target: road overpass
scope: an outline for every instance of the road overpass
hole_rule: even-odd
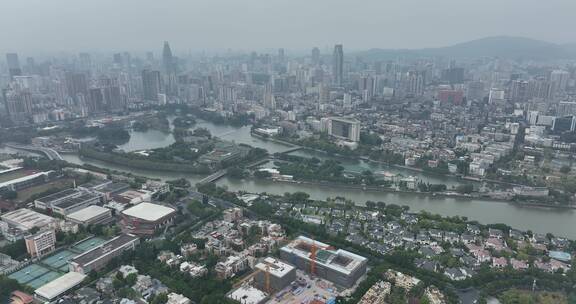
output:
[[[19,150],[27,151],[45,155],[48,159],[53,160],[64,160],[62,156],[56,151],[54,149],[43,147],[32,146],[28,145],[6,144],[7,147]]]

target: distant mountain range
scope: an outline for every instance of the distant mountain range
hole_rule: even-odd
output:
[[[495,57],[514,59],[572,59],[576,58],[576,44],[569,44],[561,45],[533,39],[520,37],[500,36],[479,39],[457,44],[452,46],[436,48],[414,49],[372,49],[365,51],[356,52],[355,55],[372,60],[381,60],[394,59],[400,57],[417,57],[440,56],[460,58]]]

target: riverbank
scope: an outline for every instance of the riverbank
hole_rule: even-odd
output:
[[[214,173],[206,167],[200,166],[194,166],[181,163],[156,162],[148,160],[129,158],[131,157],[125,157],[118,153],[110,153],[102,152],[87,148],[82,148],[79,152],[79,156],[87,158],[90,158],[101,161],[137,169],[171,172],[177,172],[197,174],[207,174]]]
[[[327,188],[334,188],[355,190],[359,190],[369,192],[374,192],[391,193],[416,195],[426,197],[449,198],[454,198],[462,200],[480,200],[488,202],[502,203],[509,204],[520,207],[524,207],[539,208],[576,210],[576,206],[572,205],[567,206],[542,204],[536,203],[521,203],[510,200],[504,200],[481,196],[472,196],[463,194],[435,192],[434,193],[403,190],[401,190],[390,188],[369,186],[345,184],[329,182],[301,181],[273,179],[267,179],[277,183],[298,184],[302,184]]]
[[[311,147],[299,145],[291,142],[273,137],[265,137],[251,131],[251,135],[264,140],[269,140],[283,144],[288,145],[305,150],[323,154],[329,157],[333,157],[347,160],[356,161],[360,160],[366,162],[387,166],[393,168],[411,171],[416,173],[445,178],[454,180],[455,181],[464,182],[481,183],[496,184],[508,187],[518,186],[522,186],[524,185],[498,180],[481,178],[477,178],[470,176],[461,176],[454,174],[445,174],[429,171],[416,167],[397,164],[391,164],[387,162],[372,159],[366,156],[356,156],[344,155],[335,153],[331,154],[323,150],[317,149]],[[292,150],[288,153],[294,152]]]

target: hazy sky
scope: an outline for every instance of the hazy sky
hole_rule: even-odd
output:
[[[346,49],[385,48],[414,48],[443,46],[487,36],[504,35],[521,36],[561,43],[576,43],[576,0],[16,0],[0,0],[0,51],[26,52],[99,50],[106,51],[139,50],[159,50],[163,40],[169,40],[175,53],[191,51],[229,48],[247,50],[283,47],[287,49],[309,49],[314,46],[324,48],[342,42]]]

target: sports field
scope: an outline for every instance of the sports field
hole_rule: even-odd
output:
[[[68,272],[69,270],[68,262],[73,258],[84,252],[88,251],[106,242],[104,238],[97,237],[84,240],[68,249],[61,250],[47,256],[35,263],[27,266],[9,275],[9,277],[16,280],[20,283],[36,289],[57,278]]]
[[[74,257],[78,255],[78,254],[68,250],[62,250],[55,254],[47,257],[41,260],[40,263],[45,264],[53,268],[66,272],[68,271],[68,261]]]
[[[19,283],[27,285],[35,289],[61,276],[63,273],[52,271],[42,266],[35,264],[31,264],[9,275],[9,277],[18,281]]]
[[[106,240],[102,238],[98,237],[95,237],[88,239],[81,242],[73,246],[72,248],[79,251],[84,252],[88,251],[106,242]]]

